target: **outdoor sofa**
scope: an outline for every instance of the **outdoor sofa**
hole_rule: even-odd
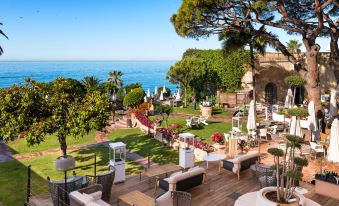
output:
[[[251,165],[256,163],[258,160],[259,155],[258,151],[249,151],[247,154],[239,155],[235,157],[232,159],[223,160],[223,168],[236,174],[237,174],[238,178],[239,181],[240,177],[240,172],[250,168]]]
[[[159,187],[166,191],[185,191],[189,189],[200,185],[204,183],[204,181],[207,181],[206,175],[206,171],[204,168],[200,167],[193,167],[187,171],[183,172],[182,171],[174,173],[167,178],[162,179],[160,178],[157,179],[157,183]]]
[[[111,205],[107,203],[102,200],[102,189],[103,189],[102,185],[96,184],[85,188],[74,191],[69,194],[70,204],[70,206],[84,206],[88,205],[93,206],[109,206]]]

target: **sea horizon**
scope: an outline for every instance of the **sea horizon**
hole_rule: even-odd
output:
[[[149,89],[153,92],[155,86],[165,86],[170,88],[173,93],[176,89],[176,85],[171,84],[166,78],[166,74],[169,69],[177,60],[0,60],[0,88],[5,88],[15,84],[20,84],[24,83],[24,78],[28,77],[38,81],[47,82],[51,81],[58,77],[73,78],[79,80],[83,79],[86,76],[94,76],[98,78],[103,82],[107,80],[109,71],[119,70],[124,73],[123,79],[125,85],[136,82],[140,82],[145,90]]]

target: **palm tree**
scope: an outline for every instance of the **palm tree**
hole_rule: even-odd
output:
[[[123,73],[121,71],[115,70],[113,72],[109,72],[109,76],[108,80],[107,84],[108,82],[110,92],[113,93],[113,92],[116,93],[118,89],[122,87],[123,85],[123,79],[122,81]]]
[[[8,38],[5,33],[1,30],[0,31],[0,35],[1,35],[8,39]],[[3,50],[1,46],[0,47],[0,55],[4,54],[3,53]],[[0,25],[3,25],[1,22]]]
[[[289,42],[285,42],[287,43],[287,47],[286,47],[288,51],[292,54],[300,54],[301,52],[300,47],[301,49],[302,44],[300,43],[299,42],[299,41],[295,39],[291,39]]]
[[[91,92],[99,90],[101,86],[100,80],[97,78],[93,76],[86,76],[81,82],[85,88],[87,92]]]

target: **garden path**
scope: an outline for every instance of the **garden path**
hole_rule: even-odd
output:
[[[6,142],[0,141],[0,163],[10,161],[10,160],[14,160],[13,156],[12,155],[12,150],[7,146],[8,145],[4,143]],[[1,203],[0,205],[1,206]]]

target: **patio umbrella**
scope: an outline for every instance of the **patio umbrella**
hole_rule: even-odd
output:
[[[316,115],[314,102],[311,100],[308,105],[308,111],[309,115],[307,121],[308,119],[309,129],[310,130],[314,131],[318,130]]]
[[[293,94],[291,89],[289,88],[287,92],[287,94],[285,100],[285,108],[291,108],[293,104]]]
[[[155,86],[154,95],[156,96],[158,94],[158,90],[157,86]]]
[[[302,137],[303,133],[302,135],[301,125],[300,127],[300,122],[299,118],[298,120],[296,116],[292,116],[291,122],[290,125],[290,129],[289,134],[294,135],[301,137]]]
[[[250,105],[248,112],[247,129],[248,131],[253,130],[256,128],[256,117],[255,104],[254,100],[251,100]]]
[[[336,102],[336,90],[332,90],[330,100],[330,114],[333,118],[334,117],[338,115],[338,112]]]
[[[180,100],[181,96],[180,98],[180,90],[178,88],[178,91],[176,95],[176,100]]]
[[[161,91],[160,95],[160,99],[159,97],[160,101],[162,101],[164,100],[163,94],[163,91]]]
[[[164,93],[166,93],[166,88],[164,84],[162,91]]]
[[[150,98],[151,97],[150,90],[151,89],[148,89],[147,94],[147,98]]]
[[[338,119],[334,119],[334,120],[332,123],[330,137],[330,142],[328,152],[328,157],[327,155],[328,161],[332,162],[337,163],[339,162],[339,121]]]

